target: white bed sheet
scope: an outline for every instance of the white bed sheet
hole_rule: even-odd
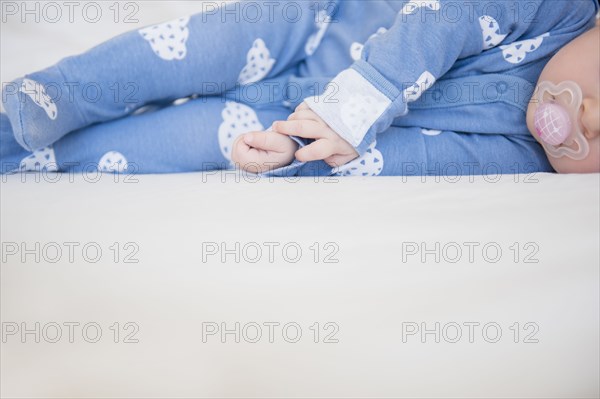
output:
[[[105,175],[96,183],[65,175],[56,183],[33,181],[34,175],[7,177],[0,187],[2,242],[25,244],[79,242],[72,264],[65,253],[55,265],[28,255],[25,263],[16,255],[3,260],[1,272],[1,322],[42,323],[97,322],[105,334],[97,344],[86,343],[76,332],[73,344],[62,338],[59,343],[20,341],[19,335],[9,336],[2,345],[2,397],[327,397],[597,397],[599,378],[599,175],[577,176],[537,175],[527,184],[523,177],[505,176],[493,184],[490,178],[462,178],[458,182],[397,178],[350,178],[324,182],[305,179],[295,182],[261,180],[253,183],[230,175],[192,175],[138,176],[136,183],[113,182],[113,175]],[[286,262],[279,251],[273,264],[265,255],[258,264],[228,258],[224,264],[215,256],[202,260],[202,242],[250,243],[295,242],[305,251],[297,264]],[[403,242],[442,243],[497,243],[504,252],[497,263],[488,262],[478,250],[472,264],[466,254],[455,264],[429,256],[423,264],[418,256],[402,259]],[[238,344],[230,334],[222,343],[219,335],[202,340],[202,323],[247,323],[298,322],[304,334],[296,344],[285,342],[279,329],[269,344],[266,326],[259,344],[246,341],[255,337],[249,329]],[[449,328],[437,344],[433,336],[402,338],[403,323],[442,323],[498,323],[504,333],[498,343],[487,343],[478,329],[471,344],[465,326],[459,343],[449,343],[455,335]],[[137,322],[139,344],[113,343],[112,323]],[[338,244],[337,264],[315,262],[309,248],[314,242]],[[113,263],[112,243],[136,243],[138,264]],[[538,263],[524,263],[523,251],[515,264],[512,243],[539,245]],[[86,262],[79,249],[92,241],[105,251],[99,263]],[[337,323],[339,343],[322,343],[325,322]],[[526,322],[536,323],[538,343],[524,343]],[[319,344],[309,326],[321,322]],[[520,322],[518,344],[510,326]]]

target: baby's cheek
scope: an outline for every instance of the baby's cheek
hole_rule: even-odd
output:
[[[540,138],[535,129],[534,119],[534,115],[537,108],[537,104],[531,103],[530,103],[528,107],[527,113],[526,116],[526,121],[527,127],[531,135],[541,144]]]

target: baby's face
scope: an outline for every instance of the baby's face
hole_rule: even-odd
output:
[[[557,172],[564,173],[593,173],[600,172],[600,28],[597,24],[596,27],[577,38],[562,49],[552,58],[543,71],[538,82],[548,81],[556,85],[566,81],[573,81],[580,87],[583,95],[583,101],[578,113],[578,123],[584,138],[589,143],[589,154],[584,159],[575,160],[567,156],[557,158],[547,153],[549,161]],[[540,137],[535,127],[534,116],[539,105],[538,101],[532,101],[528,107],[527,116],[527,122],[528,128],[532,135],[541,143]],[[570,147],[576,150],[578,146],[574,142]]]

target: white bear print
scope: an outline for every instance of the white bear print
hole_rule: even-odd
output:
[[[316,23],[316,26],[318,30],[317,32],[310,36],[306,44],[305,49],[306,54],[309,56],[313,55],[319,46],[329,26],[331,19],[326,10],[321,10],[318,15]]]
[[[428,90],[436,82],[436,78],[428,71],[425,71],[418,79],[416,83],[404,91],[404,96],[405,102],[414,102],[420,98],[424,91]]]
[[[98,170],[103,173],[122,173],[126,171],[128,167],[128,162],[126,158],[121,153],[114,151],[110,151],[102,156],[98,163]]]
[[[246,85],[258,82],[266,77],[273,68],[277,60],[271,58],[269,49],[261,38],[255,40],[252,47],[247,54],[247,63],[246,65],[240,74],[237,82],[242,85]]]
[[[229,101],[222,112],[223,121],[219,127],[218,134],[219,145],[222,153],[225,158],[230,161],[232,148],[234,142],[240,135],[254,131],[263,131],[264,127],[259,121],[255,112],[252,108],[240,103]]]
[[[58,110],[56,105],[50,96],[47,94],[43,85],[33,80],[25,78],[23,79],[20,91],[25,94],[29,96],[34,103],[43,109],[47,115],[51,120],[55,120],[57,118]]]
[[[382,172],[384,164],[383,156],[380,151],[376,149],[376,142],[374,142],[368,149],[364,155],[344,165],[333,170],[332,173],[337,176],[377,176]]]
[[[429,129],[422,128],[420,132],[424,135],[431,136],[437,136],[441,134],[442,132],[441,130]]]
[[[362,53],[365,45],[357,42],[354,42],[351,46],[350,50],[350,54],[352,58],[354,61],[358,61],[362,57]],[[388,31],[386,28],[382,27],[378,29],[376,33],[370,36],[368,40],[370,40],[383,34],[387,32]]]
[[[358,136],[375,121],[387,106],[385,103],[379,102],[374,97],[357,94],[352,96],[341,106],[340,115],[342,121],[351,131],[353,136]]]
[[[440,11],[440,4],[439,0],[420,0],[418,1],[411,1],[404,6],[400,12],[400,14],[405,15],[409,15],[415,13],[417,9],[422,7],[427,8],[433,11]]]
[[[39,172],[43,170],[50,172],[58,172],[58,165],[57,165],[54,151],[52,147],[50,146],[34,151],[32,154],[22,159],[20,163],[19,170],[22,172]]]
[[[183,17],[178,19],[139,30],[139,32],[144,39],[149,42],[156,55],[163,59],[169,61],[185,59],[187,53],[186,43],[189,36],[189,31],[187,27],[190,17]]]
[[[524,61],[528,53],[531,53],[537,50],[541,45],[544,39],[550,35],[548,32],[535,38],[521,41],[515,42],[509,45],[499,47],[502,49],[503,56],[506,61],[513,64],[518,64]]]
[[[479,18],[480,28],[481,26],[483,37],[483,49],[486,50],[493,48],[499,45],[507,36],[506,34],[500,34],[500,28],[499,23],[491,16],[485,15]]]

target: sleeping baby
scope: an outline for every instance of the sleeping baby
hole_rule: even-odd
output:
[[[394,1],[333,0],[329,1],[267,2],[204,3],[202,13],[122,34],[86,52],[4,85],[0,137],[0,172],[29,171],[98,171],[118,173],[171,173],[228,169],[237,165],[248,171],[279,176],[331,175],[348,176],[405,175],[451,175],[548,172],[599,172],[599,27],[594,26],[599,6],[597,0],[473,1],[439,0]]]
[[[600,171],[600,28],[597,23],[596,27],[578,37],[557,53],[544,68],[527,111],[527,125],[534,138],[542,144],[553,168],[560,173],[596,173]],[[245,170],[263,172],[288,165],[295,159],[304,162],[324,159],[327,164],[335,168],[357,159],[359,164],[361,159],[353,146],[333,130],[319,114],[311,109],[310,103],[316,110],[315,102],[319,99],[308,99],[285,121],[276,121],[271,132],[249,133],[239,137],[234,145],[233,160]],[[290,138],[291,134],[310,140],[311,144],[298,150],[299,144]]]

